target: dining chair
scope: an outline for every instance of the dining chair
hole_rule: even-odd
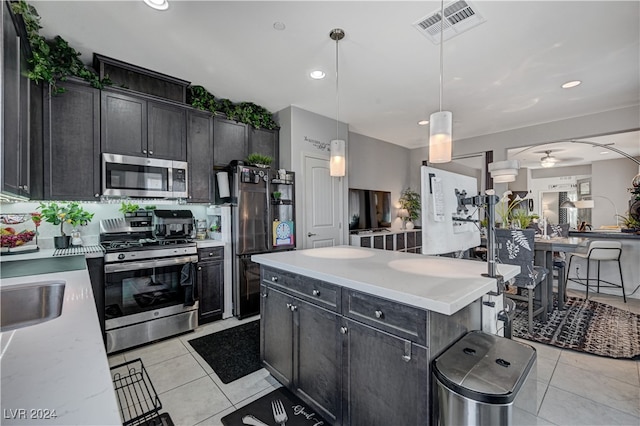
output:
[[[620,260],[622,249],[622,243],[619,241],[591,240],[588,245],[587,251],[583,253],[578,252],[570,254],[567,277],[567,281],[572,281],[586,286],[586,296],[588,299],[590,283],[590,265],[592,260],[597,262],[597,293],[599,293],[601,282],[604,283],[603,287],[610,287],[621,288],[624,302],[626,303],[626,297]],[[620,275],[620,284],[613,283],[600,278],[600,263],[604,261],[612,261],[617,262]],[[571,270],[571,264],[574,258],[586,259],[587,263],[587,270],[585,279],[578,277],[568,277],[568,274]]]
[[[558,308],[562,310],[566,300],[566,274],[565,267],[566,269],[565,253],[553,252],[553,277],[558,281]],[[555,225],[551,224],[547,225],[547,233],[551,238],[555,237],[568,238],[570,225],[569,223]]]
[[[549,296],[545,285],[541,285],[545,280],[548,272],[545,268],[534,265],[534,241],[535,231],[531,229],[496,229],[495,233],[497,252],[497,262],[506,264],[520,265],[521,271],[514,279],[513,284],[519,289],[526,289],[526,295],[505,293],[507,297],[515,300],[526,301],[528,305],[528,330],[531,334],[533,330],[533,317],[543,313],[543,319],[546,320],[546,312],[547,300]]]

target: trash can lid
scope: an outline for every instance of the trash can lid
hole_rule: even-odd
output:
[[[467,334],[434,360],[433,365],[433,370],[436,377],[442,384],[463,396],[477,401],[496,404],[507,404],[513,401],[536,360],[536,352],[534,347],[505,338],[485,333],[481,331],[472,331]]]

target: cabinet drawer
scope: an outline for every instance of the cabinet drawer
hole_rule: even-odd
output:
[[[330,310],[337,312],[341,305],[340,302],[341,293],[339,287],[326,282],[280,270],[271,268],[263,267],[262,272],[262,279],[270,285],[277,287],[289,294]]]
[[[222,260],[224,256],[224,251],[223,247],[214,247],[210,248],[204,248],[198,249],[198,261],[201,262],[220,260]]]
[[[424,310],[345,288],[343,292],[343,315],[353,319],[414,342],[426,346],[427,322],[427,312]]]

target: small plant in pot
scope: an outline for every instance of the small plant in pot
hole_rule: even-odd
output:
[[[399,201],[401,209],[406,209],[409,215],[407,224],[409,229],[413,229],[413,221],[417,220],[420,215],[421,205],[421,201],[420,194],[414,191],[409,187],[402,192]]]
[[[67,248],[69,245],[70,236],[67,236],[64,231],[64,224],[69,223],[75,228],[88,224],[95,215],[86,211],[77,203],[69,203],[66,205],[52,202],[48,204],[41,203],[37,209],[41,211],[41,218],[46,222],[56,225],[60,225],[60,236],[54,237],[54,244],[55,248]]]
[[[247,162],[251,164],[258,166],[256,167],[268,168],[271,164],[273,160],[273,158],[267,155],[265,155],[257,153],[252,153],[247,156]]]

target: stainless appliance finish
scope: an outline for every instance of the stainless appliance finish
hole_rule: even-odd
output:
[[[118,154],[102,153],[102,195],[109,196],[123,196],[165,198],[188,198],[188,162],[142,157],[127,156]]]
[[[45,322],[61,316],[62,311],[66,281],[41,281],[14,286],[1,287],[0,294],[1,310],[0,333]]]
[[[101,221],[101,243],[106,247],[105,262],[105,329],[108,354],[114,352],[180,333],[192,330],[197,327],[198,301],[189,297],[189,289],[194,291],[197,286],[195,268],[198,259],[196,246],[191,237],[193,218],[189,210],[182,214],[183,226],[177,226],[185,233],[173,232],[171,239],[154,238],[152,222],[156,222],[155,213],[142,212],[131,217]],[[190,279],[188,284],[183,283],[185,271]]]
[[[243,165],[235,165],[231,170],[232,202],[232,224],[233,278],[234,283],[233,287],[234,315],[240,318],[251,316],[259,313],[260,276],[259,265],[250,260],[251,255],[268,252],[272,249],[271,241],[272,237],[270,218],[270,191],[271,169]]]
[[[433,405],[436,412],[436,425],[504,425],[519,424],[527,416],[536,415],[537,403],[537,391],[536,350],[531,346],[479,331],[472,331],[463,337],[432,362],[436,386],[436,400]]]

